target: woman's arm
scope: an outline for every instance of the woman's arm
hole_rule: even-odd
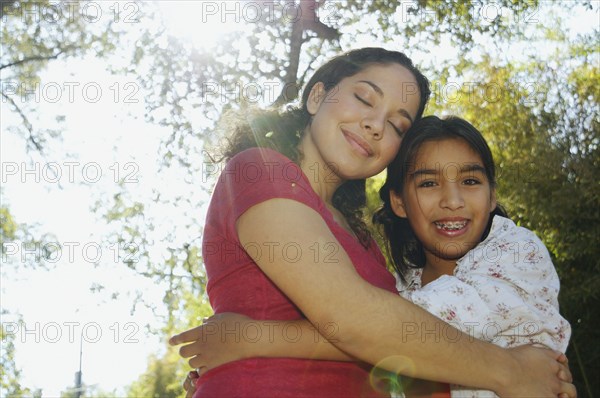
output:
[[[464,333],[458,341],[452,335],[452,340],[437,332],[444,326],[443,322],[395,294],[372,286],[358,275],[341,246],[336,255],[337,264],[318,262],[324,256],[302,256],[293,263],[282,251],[275,250],[263,253],[252,253],[257,264],[282,291],[296,304],[312,323],[325,333],[322,326],[334,324],[338,330],[336,346],[353,356],[390,370],[425,379],[471,385],[492,390],[507,395],[556,396],[561,390],[561,382],[557,379],[558,365],[553,352],[531,352],[526,362],[515,360],[524,357],[525,351],[510,352],[480,341],[471,339]],[[337,241],[319,214],[307,206],[293,200],[272,199],[251,207],[237,221],[237,231],[242,245],[257,244],[268,249],[271,242],[294,243],[305,254],[315,247],[329,247],[325,245]],[[285,217],[284,222],[273,214]]]
[[[305,320],[274,321],[268,320],[255,320],[240,314],[227,313],[213,315],[200,326],[180,334],[177,338],[185,341],[189,341],[194,343],[181,347],[180,351],[181,357],[190,358],[189,363],[192,368],[200,368],[203,372],[233,361],[256,357],[283,357],[322,360],[347,361],[357,361],[343,352],[328,340],[336,341],[336,331],[334,326],[326,327],[327,333],[326,338],[309,322]]]
[[[358,275],[343,249],[337,251],[335,263],[320,261],[324,256],[302,255],[293,262],[280,251],[270,250],[275,242],[281,247],[292,242],[303,253],[313,253],[315,247],[325,247],[337,241],[319,214],[307,206],[293,200],[272,199],[251,207],[237,220],[237,230],[241,244],[245,247],[265,247],[263,254],[254,250],[251,254],[258,265],[277,286],[288,296],[323,334],[328,334],[325,325],[335,325],[337,332],[336,346],[351,355],[389,370],[419,378],[470,385],[493,390],[502,395],[525,396],[556,396],[561,390],[575,396],[574,387],[561,382],[555,377],[561,367],[556,361],[557,352],[527,347],[505,350],[471,338],[465,334],[452,334],[452,341],[440,332],[445,324],[423,310],[395,294],[372,286]],[[175,343],[184,342],[176,338]]]

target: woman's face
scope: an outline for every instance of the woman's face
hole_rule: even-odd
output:
[[[402,136],[412,124],[419,108],[420,95],[416,80],[410,71],[398,64],[370,66],[358,73],[345,79],[326,93],[320,82],[312,88],[307,105],[307,109],[313,117],[301,144],[305,162],[312,166],[316,162],[322,165],[327,164],[332,171],[342,180],[358,179],[370,177],[382,171],[392,160],[398,151]]]

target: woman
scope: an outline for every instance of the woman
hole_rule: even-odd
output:
[[[506,350],[464,336],[458,339],[429,333],[441,329],[442,322],[395,294],[394,278],[386,271],[384,259],[361,220],[360,208],[365,204],[364,179],[380,172],[391,162],[399,148],[402,135],[422,114],[429,95],[428,82],[403,54],[373,47],[349,52],[333,59],[318,70],[308,83],[303,94],[301,109],[289,111],[276,121],[262,119],[248,127],[237,130],[225,155],[228,162],[215,188],[205,226],[203,256],[209,280],[207,290],[215,313],[237,312],[255,319],[307,319],[325,336],[333,324],[336,330],[336,346],[359,360],[416,377],[489,389],[504,395],[553,396],[563,392],[575,397],[574,387],[556,377],[558,370],[569,371],[555,360],[559,353],[530,347]],[[227,364],[203,373],[194,396],[380,396],[369,380],[369,367],[360,362],[318,361],[288,358],[254,358]],[[193,330],[172,337],[171,344],[194,341],[199,335]],[[184,357],[199,355],[194,343],[180,349]]]

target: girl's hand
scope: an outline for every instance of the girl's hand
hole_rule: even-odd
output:
[[[190,358],[188,362],[191,367],[197,369],[199,374],[232,361],[243,359],[248,357],[247,349],[250,341],[243,334],[245,324],[253,320],[243,315],[231,313],[221,313],[205,319],[202,325],[181,333],[170,338],[169,343],[175,345],[190,343],[181,347],[179,351],[180,355],[185,358]]]
[[[547,397],[576,398],[577,394],[575,387],[572,383],[572,377],[564,354],[559,352],[547,349],[525,345],[509,349],[510,353],[516,361],[516,365],[511,369],[512,373],[512,382],[496,392],[502,397],[527,396],[540,396],[540,391],[546,390],[543,396]]]
[[[184,381],[183,386],[183,387],[186,392],[185,398],[192,398],[196,390],[196,382],[199,377],[198,371],[194,370],[189,372]]]

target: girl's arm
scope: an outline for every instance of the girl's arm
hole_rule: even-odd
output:
[[[522,396],[557,396],[561,391],[576,396],[573,385],[561,382],[556,375],[560,368],[556,352],[528,347],[505,350],[472,338],[465,334],[453,335],[451,340],[438,332],[445,324],[430,314],[395,294],[372,286],[358,275],[341,245],[337,252],[335,264],[315,260],[315,256],[301,256],[293,262],[278,250],[268,253],[252,253],[258,266],[300,309],[322,334],[328,334],[324,326],[334,324],[337,330],[335,346],[364,361],[408,376],[467,385],[494,390],[501,395]],[[315,247],[324,247],[337,241],[319,214],[304,204],[289,199],[271,199],[254,206],[243,213],[236,225],[241,245],[268,248],[273,241],[283,244],[293,242],[304,253],[310,253]],[[172,343],[180,343],[187,340],[176,336]],[[285,223],[272,214],[286,215]]]

